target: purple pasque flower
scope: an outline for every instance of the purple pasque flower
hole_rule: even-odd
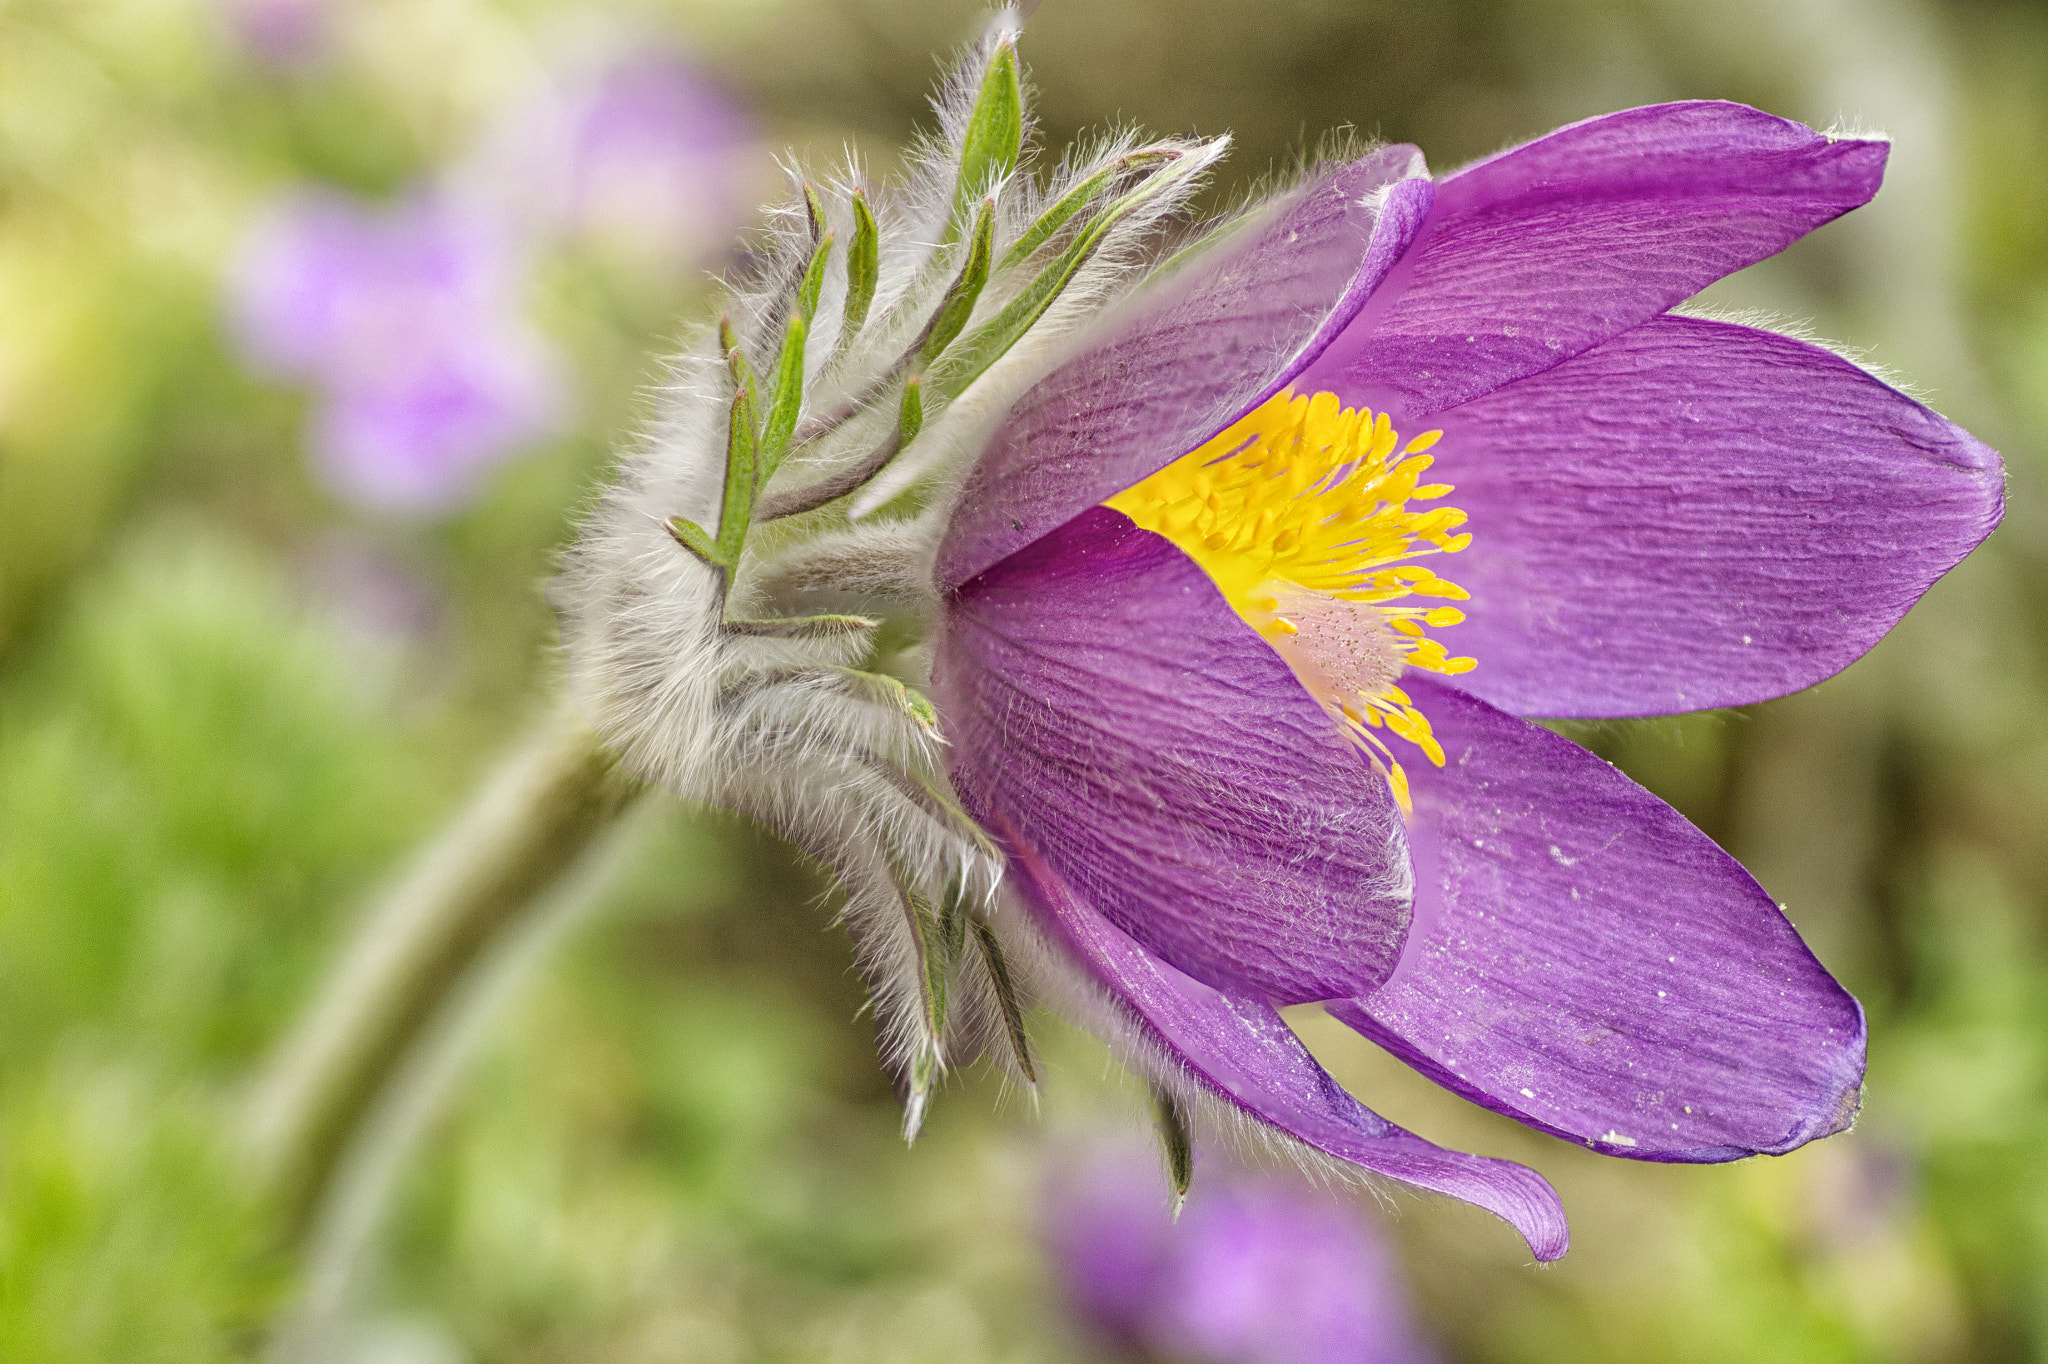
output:
[[[1701,1163],[1785,1151],[1848,1126],[1860,1103],[1864,1019],[1760,885],[1677,813],[1590,753],[1521,717],[1630,717],[1759,702],[1821,681],[1860,655],[1998,523],[2003,475],[1996,454],[1954,425],[1827,349],[1769,331],[1672,312],[1688,296],[1866,201],[1879,187],[1885,143],[1827,136],[1735,104],[1691,101],[1604,115],[1431,180],[1413,148],[1389,147],[1323,174],[1160,289],[1016,401],[967,477],[939,551],[935,692],[960,797],[1002,844],[1031,923],[1159,1074],[1341,1161],[1485,1206],[1519,1227],[1540,1260],[1563,1254],[1568,1230],[1550,1185],[1521,1166],[1440,1149],[1375,1115],[1327,1077],[1276,1009],[1312,1001],[1453,1092],[1540,1130],[1629,1159]]]
[[[229,288],[237,341],[252,365],[269,374],[310,384],[315,394],[311,447],[324,481],[344,498],[379,510],[443,510],[464,500],[487,470],[555,430],[564,404],[560,359],[520,312],[523,255],[489,215],[449,197],[420,196],[387,209],[374,209],[329,191],[300,191],[283,198],[253,228],[230,272]]]
[[[1183,1360],[1193,1364],[1422,1364],[1436,1358],[1414,1331],[1397,1262],[1373,1227],[1339,1197],[1272,1174],[1203,1172],[1204,1194],[1175,1219],[1155,1162],[1132,1150],[1106,1146],[1059,1167],[1051,1178],[1042,1235],[1065,1299],[1077,1316],[1118,1348],[1148,1358]]]
[[[1598,1151],[1641,1159],[1706,1162],[1790,1149],[1853,1118],[1863,1069],[1863,1018],[1751,877],[1669,807],[1528,716],[1631,716],[1754,702],[1813,683],[1851,662],[1996,524],[2002,492],[1997,456],[1937,415],[1822,347],[1671,311],[1691,294],[1869,199],[1886,150],[1716,101],[1665,105],[1589,120],[1434,181],[1414,148],[1387,147],[1331,168],[1159,259],[1222,141],[1113,139],[1073,150],[1043,184],[1031,174],[1014,16],[1002,16],[938,99],[942,135],[916,147],[903,192],[870,191],[858,169],[797,185],[723,309],[676,361],[661,422],[590,517],[556,587],[570,682],[596,730],[648,780],[762,818],[835,870],[911,1135],[943,1070],[985,1054],[1034,1082],[1019,1001],[1038,989],[1103,1029],[1185,1110],[1221,1107],[1283,1144],[1492,1209],[1553,1260],[1568,1240],[1556,1192],[1530,1169],[1442,1149],[1372,1113],[1319,1068],[1278,1011],[1315,1002],[1459,1095]]]

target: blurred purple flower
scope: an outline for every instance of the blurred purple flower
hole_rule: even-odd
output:
[[[425,197],[379,212],[331,193],[300,192],[276,205],[252,231],[233,267],[229,283],[238,340],[252,365],[267,374],[310,382],[318,394],[311,444],[323,476],[338,494],[370,507],[402,510],[446,509],[468,496],[482,472],[554,429],[564,402],[558,358],[519,313],[522,256],[489,218],[446,197]]]
[[[1054,1188],[1045,1236],[1067,1297],[1076,1314],[1123,1351],[1198,1364],[1422,1364],[1435,1358],[1413,1329],[1395,1260],[1357,1210],[1291,1180],[1242,1174],[1209,1179],[1176,1225],[1154,1163],[1127,1149],[1099,1150],[1065,1170]]]
[[[331,37],[331,0],[218,0],[218,9],[233,44],[262,64],[280,70],[302,69],[316,64],[327,52]]]
[[[487,131],[466,173],[483,193],[516,196],[513,210],[537,231],[581,238],[644,269],[674,275],[725,247],[751,208],[752,126],[741,109],[678,53],[647,42],[611,40],[596,55],[573,63],[569,73],[516,104]]]

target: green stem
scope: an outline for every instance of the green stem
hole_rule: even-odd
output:
[[[488,777],[467,809],[434,841],[371,914],[259,1081],[252,1106],[250,1132],[257,1174],[278,1200],[280,1216],[293,1239],[302,1233],[364,1119],[439,1011],[494,941],[561,880],[639,791],[569,706],[556,707],[528,741]]]

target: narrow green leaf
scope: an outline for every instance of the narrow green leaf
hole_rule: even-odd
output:
[[[1001,849],[989,837],[943,785],[909,772],[876,754],[869,754],[868,759],[882,775],[935,819],[951,827],[955,833],[973,843],[977,849],[992,862],[1001,862]]]
[[[1079,182],[1044,212],[1022,236],[1006,251],[996,267],[999,272],[1022,262],[1050,239],[1113,180],[1133,170],[1177,159],[1184,154],[1178,147],[1164,146],[1137,149],[1113,159],[1094,174]]]
[[[728,567],[718,545],[709,534],[692,521],[676,516],[668,519],[664,524],[673,537],[686,548],[710,566],[721,569]]]
[[[799,310],[789,318],[774,377],[774,387],[762,429],[757,466],[757,487],[767,483],[788,451],[802,403],[804,353],[807,330],[805,315]]]
[[[922,973],[921,991],[931,1035],[935,1040],[943,1037],[946,1021],[951,962],[944,951],[935,912],[927,900],[915,891],[905,890],[912,930],[917,939],[918,964]]]
[[[909,444],[921,429],[923,422],[922,377],[913,377],[906,383],[899,407],[899,439],[897,443],[898,450]]]
[[[881,396],[904,373],[915,369],[950,342],[967,320],[988,277],[993,235],[993,201],[985,203],[976,223],[976,240],[970,247],[964,266],[923,328],[893,364],[876,376],[862,393],[848,397],[832,410],[812,414],[797,434],[798,441],[808,442],[835,430]],[[948,252],[934,252],[926,265],[933,273],[947,258]],[[864,318],[867,306],[864,302],[860,311]],[[842,333],[841,344],[849,338]]]
[[[728,313],[720,316],[718,327],[719,344],[721,351],[729,356],[740,346]]]
[[[750,522],[757,480],[756,465],[757,458],[749,390],[739,387],[733,396],[729,416],[727,464],[718,540],[719,551],[727,565],[737,565]]]
[[[832,676],[842,679],[850,693],[903,711],[924,728],[936,730],[937,713],[929,699],[897,678],[886,674],[848,667],[806,668],[797,669],[793,676],[813,677]]]
[[[813,243],[819,242],[825,234],[827,225],[825,209],[821,198],[814,184],[807,180],[802,183],[802,191],[804,198],[810,235]]]
[[[754,399],[759,387],[740,346],[736,343],[726,347],[726,362],[736,392],[744,397],[746,425],[749,432],[757,432],[759,428],[759,419]]]
[[[939,938],[945,950],[948,961],[957,961],[964,946],[967,916],[965,898],[958,886],[949,889],[938,908],[938,922]]]
[[[961,806],[943,778],[912,770],[896,757],[859,743],[848,743],[843,756],[887,784],[934,821],[969,843],[992,865],[1001,863],[1002,851]],[[876,699],[872,684],[878,675],[844,669],[797,667],[751,673],[742,684],[721,689],[720,701],[734,700],[767,687],[812,680],[843,685],[844,691],[868,700]],[[813,745],[813,736],[800,727],[763,726],[759,733],[765,747],[781,746],[808,751]]]
[[[968,921],[999,1005],[1017,1068],[1027,1082],[1036,1085],[1037,1079],[1032,1052],[1012,974],[1000,945],[992,929],[978,918],[970,917]]]
[[[924,1035],[916,1045],[906,1106],[905,1140],[913,1140],[922,1121],[925,1098],[941,1062],[940,1048],[944,1032],[949,971],[933,939],[932,912],[924,898],[892,875],[899,907],[914,951]]]
[[[1013,171],[1021,158],[1023,131],[1021,77],[1013,39],[1001,40],[991,57],[962,142],[962,157],[952,213],[953,222],[959,222],[975,196],[987,194],[997,180]]]
[[[866,616],[836,614],[819,614],[799,617],[756,619],[728,619],[723,622],[723,630],[729,634],[758,637],[795,638],[827,638],[861,633],[876,628],[879,622]]]
[[[932,391],[948,399],[956,397],[1016,343],[1053,303],[1117,222],[1201,165],[1192,157],[1180,164],[1171,166],[1117,201],[1089,223],[1058,258],[1027,285],[1011,302],[962,341],[955,349],[931,366],[927,378]]]
[[[785,328],[784,337],[775,368],[774,384],[760,433],[755,469],[755,490],[767,483],[788,453],[802,407],[805,350],[810,318],[814,314],[822,287],[826,264],[835,238],[829,232],[822,237],[810,259]]]
[[[849,340],[856,335],[864,324],[873,301],[879,278],[879,232],[877,224],[863,194],[856,189],[852,197],[855,229],[846,264],[847,290],[842,340]]]
[[[938,1069],[938,1059],[935,1054],[921,1050],[912,1061],[904,1107],[903,1135],[907,1144],[914,1143],[921,1130],[931,1091]]]
[[[959,803],[950,789],[942,789],[940,784],[919,778],[924,807],[944,822],[951,824],[955,832],[974,844],[977,850],[994,863],[1000,863],[1003,857],[1001,849]]]
[[[815,316],[818,302],[822,289],[826,265],[834,240],[833,234],[826,232],[819,241],[807,269],[799,291],[798,305],[801,315],[808,321]]]
[[[988,279],[991,264],[994,222],[994,201],[985,199],[977,215],[966,259],[960,274],[949,288],[934,316],[917,354],[920,366],[927,365],[947,347],[963,330]]]
[[[1153,1090],[1157,1126],[1173,1194],[1173,1216],[1177,1220],[1192,1184],[1193,1166],[1193,1142],[1187,1111],[1179,1098],[1155,1083]]]
[[[923,693],[906,685],[903,689],[902,701],[907,711],[923,730],[935,737],[939,735],[939,718],[935,706]]]
[[[893,430],[860,462],[809,487],[772,495],[760,503],[757,509],[757,519],[764,522],[813,510],[861,487],[874,478],[902,448],[904,437],[900,426]]]

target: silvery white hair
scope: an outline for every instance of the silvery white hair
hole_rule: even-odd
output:
[[[1030,118],[1016,56],[1017,19],[1006,10],[966,54],[934,100],[939,130],[915,143],[902,184],[871,185],[855,158],[830,177],[791,167],[792,194],[771,212],[751,261],[724,284],[723,317],[690,337],[659,391],[659,415],[587,519],[554,587],[572,692],[595,729],[633,772],[679,795],[747,814],[797,844],[832,870],[846,894],[845,920],[876,1010],[884,1060],[906,1101],[906,1133],[915,1135],[931,1085],[944,1069],[986,1055],[1024,1084],[1035,1080],[1015,986],[993,925],[1001,856],[954,799],[928,686],[928,655],[919,641],[936,613],[933,559],[967,459],[1080,328],[1155,266],[1186,221],[1186,204],[1226,141],[1113,135],[1071,152],[1042,179],[1033,172]]]

